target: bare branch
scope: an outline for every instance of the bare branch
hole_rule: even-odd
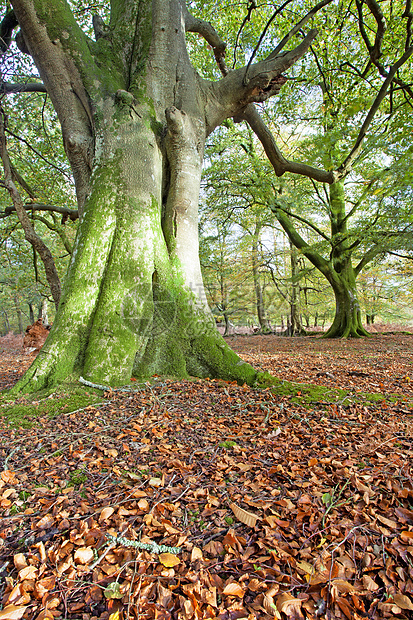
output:
[[[70,209],[69,207],[64,207],[35,202],[37,203],[29,203],[23,204],[23,208],[27,211],[42,211],[58,213],[64,216],[67,216],[71,221],[75,221],[78,219],[79,215],[78,211],[74,209]],[[14,205],[13,206],[9,206],[2,212],[0,212],[0,220],[11,215],[17,211]],[[5,183],[0,183],[3,185]]]
[[[0,93],[7,94],[13,94],[27,92],[34,92],[47,93],[47,89],[43,83],[32,82],[20,83],[14,83],[0,82]]]
[[[239,118],[246,120],[262,144],[268,158],[277,176],[281,176],[286,172],[303,175],[314,180],[330,184],[338,180],[337,176],[335,172],[322,170],[303,163],[291,161],[285,158],[278,147],[275,139],[272,133],[259,114],[254,105],[250,104],[244,110]]]
[[[332,2],[332,0],[322,0],[309,11],[290,31],[281,41],[276,47],[270,55],[268,59],[279,54],[280,52],[291,39],[295,35],[298,33],[309,20],[312,17],[322,8],[328,4]]]

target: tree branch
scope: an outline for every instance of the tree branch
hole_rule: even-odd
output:
[[[42,83],[33,82],[21,83],[16,83],[0,82],[0,93],[7,94],[13,94],[25,92],[34,92],[47,93],[46,86]]]
[[[413,46],[406,51],[396,63],[394,63],[388,72],[387,76],[366,117],[360,130],[354,145],[350,153],[339,167],[337,171],[340,177],[344,177],[349,171],[352,164],[360,152],[362,144],[367,132],[367,130],[387,93],[389,87],[392,82],[395,75],[398,70],[410,57],[413,53]]]
[[[71,221],[75,221],[78,219],[79,215],[78,211],[67,207],[62,207],[40,203],[33,203],[23,204],[23,208],[27,211],[42,211],[53,212],[61,214],[68,217]],[[0,212],[0,219],[7,217],[16,212],[15,205],[9,206],[2,212]]]
[[[271,131],[262,119],[255,106],[250,104],[242,111],[241,115],[237,117],[237,120],[246,120],[261,142],[267,156],[278,178],[286,172],[302,175],[320,182],[331,184],[338,180],[338,175],[333,171],[327,171],[302,163],[289,160],[285,158],[278,147],[275,139]]]
[[[0,154],[3,164],[5,178],[3,184],[8,191],[11,197],[26,239],[39,254],[43,262],[47,279],[49,284],[56,308],[57,310],[60,299],[61,289],[60,281],[51,252],[42,240],[36,233],[27,214],[20,195],[13,181],[11,166],[7,150],[7,146],[6,137],[4,129],[4,112],[0,109]]]

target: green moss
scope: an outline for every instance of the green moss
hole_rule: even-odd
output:
[[[37,394],[37,400],[25,399],[20,399],[17,401],[10,401],[9,394],[2,394],[0,397],[0,415],[10,426],[29,428],[35,424],[37,418],[46,416],[50,418],[53,418],[61,414],[68,413],[82,409],[97,402],[102,402],[102,395],[95,390],[89,389],[85,389],[78,385],[66,384],[65,386],[61,386],[57,392],[44,391]]]

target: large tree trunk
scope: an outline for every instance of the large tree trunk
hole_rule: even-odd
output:
[[[196,149],[189,119],[175,108],[168,110],[168,159],[159,147],[151,126],[151,112],[145,104],[123,110],[123,103],[105,101],[102,109],[105,128],[101,135],[102,151],[95,161],[90,194],[86,203],[60,305],[54,325],[38,359],[21,381],[19,387],[33,389],[62,381],[74,372],[98,383],[114,385],[127,383],[132,376],[149,376],[153,374],[212,376],[252,383],[257,373],[241,361],[219,336],[205,300],[198,256],[197,205],[202,158]],[[166,164],[168,168],[169,193],[164,205],[162,193]],[[188,175],[177,175],[178,168]],[[189,177],[189,187],[184,186]]]
[[[185,29],[201,33],[213,47],[218,58],[225,49],[211,26],[190,16],[183,0],[111,0],[111,21],[106,27],[98,18],[94,21],[96,41],[90,41],[78,27],[65,0],[44,3],[31,0],[11,0],[27,46],[36,63],[61,122],[65,147],[75,178],[81,220],[56,319],[46,343],[35,362],[15,388],[15,392],[35,390],[61,382],[73,374],[100,383],[113,385],[127,383],[132,376],[147,376],[155,373],[184,377],[189,375],[217,377],[253,384],[258,373],[236,355],[219,335],[205,299],[198,254],[198,199],[204,146],[207,135],[227,117],[234,116],[251,101],[263,101],[278,92],[285,80],[280,74],[306,52],[315,35],[313,30],[295,50],[250,66],[246,81],[244,69],[233,71],[216,83],[200,79],[191,65],[185,46]]]
[[[370,335],[362,325],[361,312],[355,282],[351,284],[348,277],[344,277],[342,273],[342,286],[336,285],[333,286],[335,297],[335,316],[332,324],[323,337],[331,338],[340,337],[344,338],[349,337],[361,337]],[[353,280],[350,273],[345,275],[350,275],[350,280]]]
[[[348,238],[346,208],[345,201],[344,186],[342,182],[330,184],[329,191],[331,233],[332,241],[331,262],[335,275],[329,280],[334,292],[336,305],[335,310],[335,315],[332,325],[323,337],[360,337],[369,335],[362,325],[361,314],[356,285],[356,273],[352,265],[351,256],[351,245]]]

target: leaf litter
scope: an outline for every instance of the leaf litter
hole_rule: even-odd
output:
[[[217,381],[166,381],[129,393],[111,392],[106,402],[52,418],[40,417],[31,429],[1,427],[0,524],[0,574],[2,578],[0,620],[20,618],[43,620],[64,618],[88,620],[159,619],[226,619],[411,618],[413,609],[413,551],[412,408],[400,392],[400,400],[303,405],[289,397]],[[287,363],[309,361],[313,342],[299,356],[293,349]],[[394,355],[396,366],[401,360],[400,352]]]

